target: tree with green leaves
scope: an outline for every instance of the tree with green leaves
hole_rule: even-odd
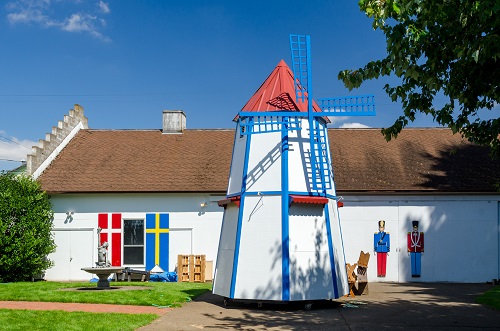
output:
[[[418,113],[430,114],[436,122],[451,129],[454,134],[458,132],[470,141],[482,145],[491,146],[492,156],[498,156],[500,151],[499,135],[500,131],[500,93],[499,89],[500,75],[500,2],[496,0],[359,0],[359,7],[368,17],[373,19],[373,28],[381,30],[386,36],[387,55],[384,59],[371,61],[362,68],[355,70],[344,70],[339,73],[339,77],[349,89],[358,88],[364,81],[394,75],[398,77],[398,86],[385,85],[384,89],[393,101],[401,101],[403,113],[391,127],[382,129],[382,133],[387,140],[395,138],[410,121],[414,121]],[[445,95],[445,104],[437,104],[435,97]]]
[[[5,173],[0,173],[0,282],[24,281],[30,280],[37,275],[43,274],[53,263],[47,259],[48,254],[54,252],[56,247],[51,231],[53,224],[53,214],[48,195],[42,191],[39,183],[26,175],[16,175]]]

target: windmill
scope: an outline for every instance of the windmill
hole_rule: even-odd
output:
[[[232,300],[275,301],[284,302],[335,299],[348,293],[348,284],[338,210],[327,131],[328,116],[354,116],[375,114],[373,96],[367,96],[321,99],[317,102],[312,99],[310,37],[301,35],[290,35],[293,73],[283,59],[238,114],[235,118],[236,128],[228,189],[225,200],[219,201],[219,205],[224,207],[224,212],[214,280],[213,293]]]

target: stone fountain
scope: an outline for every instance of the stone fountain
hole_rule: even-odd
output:
[[[108,253],[107,249],[109,245],[105,242],[101,244],[99,240],[98,253],[98,260],[95,267],[90,267],[82,268],[80,269],[89,273],[97,275],[99,279],[97,285],[97,289],[111,289],[110,284],[108,279],[110,275],[114,273],[121,272],[123,268],[121,267],[113,267],[108,259]],[[98,238],[102,229],[98,227],[97,232]]]

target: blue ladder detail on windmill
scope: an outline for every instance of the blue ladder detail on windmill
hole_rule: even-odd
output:
[[[310,42],[310,37],[306,35],[296,35],[290,34],[290,46],[292,58],[292,70],[294,77],[294,83],[297,101],[299,98],[303,103],[307,98],[311,88],[310,84],[311,82],[311,77]]]
[[[240,135],[244,135],[264,133],[277,132],[281,132],[284,127],[286,131],[295,131],[301,129],[301,123],[298,116],[269,116],[269,112],[264,116],[254,116],[248,117],[244,116],[240,118]]]
[[[314,136],[313,145],[310,152],[311,154],[311,159],[314,158],[314,162],[311,162],[311,166],[316,168],[311,172],[311,178],[312,190],[317,191],[317,193],[326,193],[326,190],[332,189],[332,180],[333,182],[331,167],[331,161],[329,158],[326,126],[322,126],[317,120],[314,122],[311,134]]]
[[[315,191],[319,194],[326,194],[326,191],[332,187],[333,177],[333,172],[329,158],[327,148],[328,147],[326,129],[326,123],[320,124],[322,118],[330,116],[368,116],[375,115],[374,95],[365,95],[341,97],[318,99],[322,112],[314,113],[313,107],[311,67],[310,36],[290,34],[290,46],[292,62],[292,70],[294,77],[294,84],[296,95],[296,102],[307,100],[310,135],[310,157],[309,162],[310,173],[308,173],[311,189]]]

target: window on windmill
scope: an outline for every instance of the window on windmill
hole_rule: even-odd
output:
[[[144,265],[144,220],[124,220],[123,241],[123,260],[125,265]]]

